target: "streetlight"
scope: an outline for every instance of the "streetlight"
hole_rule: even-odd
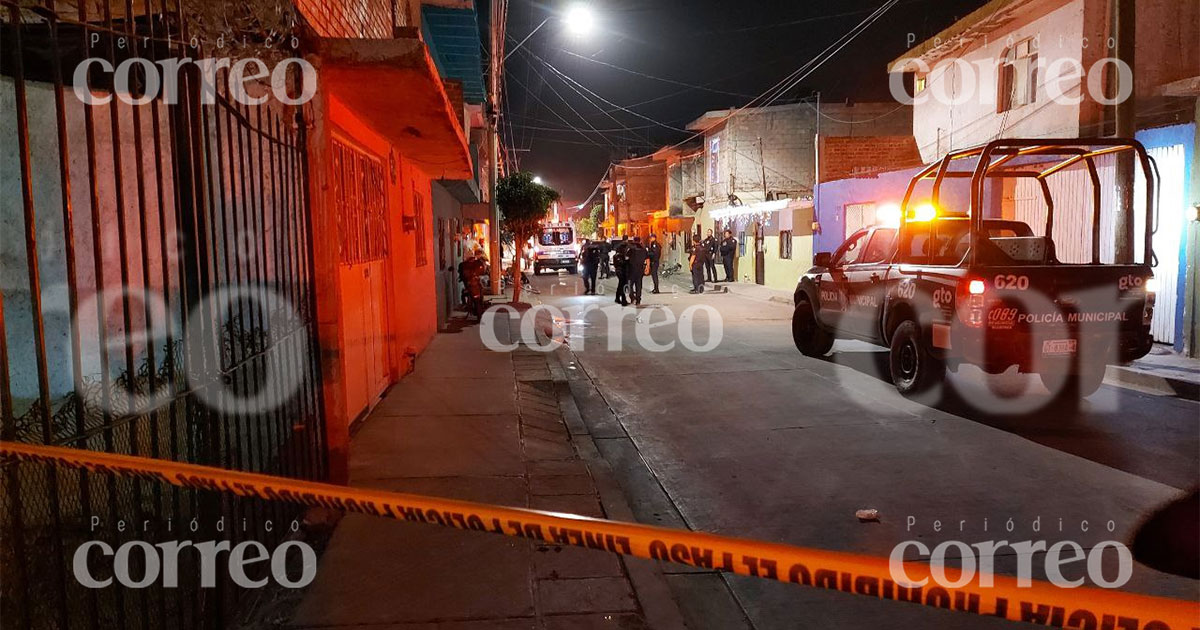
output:
[[[591,10],[585,6],[581,5],[573,5],[565,15],[564,22],[569,32],[577,36],[583,36],[588,34],[593,30],[595,22],[594,16]]]
[[[582,36],[591,32],[595,25],[595,17],[591,10],[583,5],[577,4],[570,7],[560,18],[564,24],[567,31],[576,36]],[[510,50],[504,57],[505,61],[524,45],[527,41],[551,20],[557,16],[553,15],[544,20]]]
[[[534,184],[542,185],[543,181],[541,177],[539,176],[534,176],[532,180]]]

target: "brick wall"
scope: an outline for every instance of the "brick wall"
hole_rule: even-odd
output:
[[[828,181],[884,171],[895,170],[920,165],[922,161],[915,139],[910,135],[898,135],[894,136],[850,137],[823,136],[821,140],[821,181]]]
[[[806,105],[787,105],[748,110],[729,119],[717,134],[720,138],[720,148],[717,159],[717,181],[709,180],[706,198],[716,206],[724,206],[729,194],[735,194],[744,204],[764,200],[764,174],[766,191],[787,193],[794,196],[808,193],[814,179],[814,159],[815,111]]]
[[[392,34],[392,19],[393,11],[392,0],[297,0],[295,4],[307,22],[320,37],[336,38],[390,38]],[[400,6],[407,6],[408,1],[401,1]]]
[[[657,163],[644,168],[621,169],[626,187],[625,202],[620,209],[620,220],[625,221],[641,222],[648,221],[648,214],[666,209],[667,199],[667,171],[665,163]]]
[[[689,211],[684,200],[690,197],[701,196],[705,194],[705,176],[703,152],[697,152],[670,165],[668,173],[669,185],[669,209],[681,211]]]
[[[767,192],[795,197],[810,194],[816,173],[814,140],[818,133],[823,138],[852,138],[882,136],[912,136],[912,111],[911,107],[885,103],[822,103],[819,109],[811,102],[751,109],[740,112],[709,133],[708,138],[720,137],[720,149],[717,161],[718,176],[716,181],[708,179],[706,196],[714,208],[726,205],[729,194],[734,194],[745,204],[763,200]],[[894,162],[890,156],[880,166],[891,166]],[[711,145],[706,141],[706,155]]]

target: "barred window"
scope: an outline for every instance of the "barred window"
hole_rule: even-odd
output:
[[[332,156],[334,206],[339,226],[341,263],[347,265],[360,264],[385,258],[388,253],[388,222],[386,184],[382,160],[334,138]]]
[[[779,259],[792,259],[793,234],[791,230],[780,231],[779,252]]]

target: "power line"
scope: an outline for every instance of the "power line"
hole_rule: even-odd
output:
[[[608,67],[638,76],[667,83],[686,87],[692,90],[701,90],[721,94],[745,97],[749,97],[752,95],[747,94],[716,89],[706,87],[705,85],[697,85],[657,76],[626,68],[576,53],[572,51],[563,51],[568,55],[594,63]]]
[[[858,24],[815,57],[804,64],[746,104],[730,111],[717,124],[724,122],[750,107],[765,107],[776,101],[840,51],[899,2],[899,0],[888,0]],[[699,131],[668,147],[675,148],[703,135],[705,131]],[[771,96],[762,105],[754,105],[767,96]],[[607,168],[600,182],[602,183],[609,173]],[[592,195],[600,188],[598,184]],[[610,162],[609,169],[614,165]],[[590,200],[590,195],[584,202]]]

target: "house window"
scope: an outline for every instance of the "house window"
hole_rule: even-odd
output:
[[[424,217],[425,209],[425,201],[424,197],[421,193],[414,191],[413,207],[414,211],[415,229],[415,264],[419,267],[424,266],[428,264],[428,257]]]
[[[927,75],[922,74],[915,77],[914,84],[914,93],[919,93],[923,92],[926,88],[927,84]]]
[[[876,223],[876,204],[872,202],[865,203],[847,204],[844,209],[844,233],[847,237],[861,229],[872,226]]]
[[[383,161],[334,138],[332,142],[332,177],[334,205],[339,227],[339,251],[342,264],[350,265],[366,263],[384,258],[388,254],[387,200]]]
[[[738,250],[739,256],[746,256],[746,234],[743,230],[738,233]]]
[[[791,230],[780,231],[779,254],[779,259],[792,259],[793,234]]]
[[[1031,38],[1024,40],[1005,50],[1000,62],[997,93],[997,112],[1002,113],[1035,102],[1036,98],[1038,75],[1038,56],[1036,40]]]

